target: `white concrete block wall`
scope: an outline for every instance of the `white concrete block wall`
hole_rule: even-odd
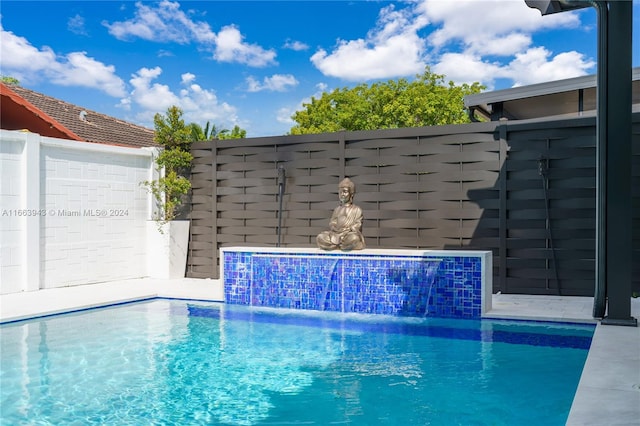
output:
[[[26,232],[26,218],[16,215],[22,209],[23,203],[21,195],[23,183],[22,162],[26,139],[23,135],[15,135],[15,137],[3,137],[0,144],[0,276],[0,294],[22,291],[23,273],[23,267],[26,251],[24,236]]]
[[[11,209],[37,212],[35,216],[17,218],[7,222],[3,216],[0,228],[2,259],[0,273],[0,293],[7,293],[84,284],[147,276],[147,251],[146,221],[150,218],[150,195],[139,183],[149,179],[154,168],[150,150],[85,143],[42,137],[37,135],[3,131],[0,135],[1,195],[0,215]]]

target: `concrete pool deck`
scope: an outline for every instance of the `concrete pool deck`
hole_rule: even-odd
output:
[[[578,387],[567,423],[572,426],[585,425],[639,425],[640,413],[640,327],[602,325],[591,317],[592,297],[535,296],[494,294],[491,309],[484,317],[500,319],[517,319],[592,323],[597,325],[587,360]],[[224,296],[220,280],[196,279],[185,279],[167,280],[142,278],[138,279],[10,294],[0,296],[0,323],[90,308],[159,297],[213,301],[222,301]],[[632,300],[632,315],[640,319],[640,298]]]

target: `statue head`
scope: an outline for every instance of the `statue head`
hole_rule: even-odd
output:
[[[347,188],[349,189],[351,194],[354,194],[355,192],[355,184],[348,178],[344,178],[339,184],[339,189],[343,188]]]
[[[339,190],[339,198],[341,203],[344,204],[351,203],[352,200],[355,193],[355,185],[349,178],[345,178],[340,182],[338,186]]]

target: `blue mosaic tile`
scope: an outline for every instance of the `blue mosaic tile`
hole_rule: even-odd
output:
[[[407,256],[401,259],[396,256],[381,255],[362,258],[356,255],[334,254],[302,255],[275,253],[225,252],[224,285],[226,303],[236,304],[345,312],[370,313],[409,316],[464,317],[479,318],[481,314],[481,257],[451,257],[437,258]]]

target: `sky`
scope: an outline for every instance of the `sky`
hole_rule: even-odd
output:
[[[88,1],[29,1],[3,0],[0,6],[0,75],[17,78],[23,87],[152,129],[154,115],[176,104],[184,111],[184,121],[205,125],[208,121],[219,130],[240,126],[251,137],[285,135],[295,124],[290,116],[307,102],[335,89],[404,78],[410,81],[428,69],[457,84],[479,82],[491,91],[596,73],[597,53],[597,14],[590,8],[544,16],[520,0],[305,1]],[[634,0],[633,32],[633,67],[640,67],[640,0]]]

